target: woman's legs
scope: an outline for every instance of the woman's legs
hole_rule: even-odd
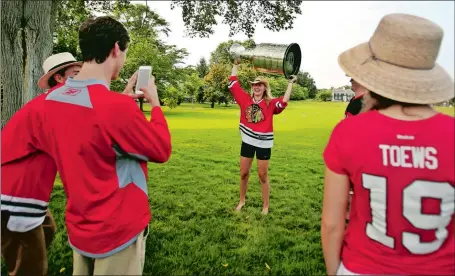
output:
[[[253,159],[254,158],[250,158],[241,156],[240,159],[240,201],[236,209],[238,212],[245,205],[246,191],[247,193],[249,174],[250,176],[250,171]]]
[[[268,172],[269,164],[269,160],[262,160],[258,159],[257,161],[258,165],[258,174],[261,185],[261,189],[263,202],[263,207],[262,214],[264,215],[268,214],[269,204],[270,187],[269,182]]]
[[[256,148],[256,155],[258,167],[258,175],[261,185],[261,189],[263,202],[263,206],[262,215],[268,214],[269,204],[270,189],[268,172],[269,166],[269,162],[271,155],[271,148]]]

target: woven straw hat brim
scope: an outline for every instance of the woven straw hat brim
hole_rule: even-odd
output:
[[[368,42],[358,45],[340,54],[338,58],[338,62],[343,71],[357,82],[369,90],[384,97],[402,102],[421,104],[431,104],[440,103],[454,98],[454,82],[447,72],[437,64],[431,70],[422,70],[410,69],[398,66],[372,58],[372,54]]]
[[[78,65],[78,66],[82,66],[84,62],[80,62],[76,61],[75,62],[62,65],[62,66],[57,67],[43,75],[39,80],[38,83],[38,87],[40,87],[42,89],[50,89],[48,82],[49,78],[57,72],[62,69],[68,67]]]
[[[254,84],[261,83],[266,84],[268,84],[264,81],[252,81],[249,83]]]

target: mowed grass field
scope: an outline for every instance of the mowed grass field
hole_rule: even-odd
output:
[[[165,164],[149,164],[149,191],[152,214],[151,231],[147,241],[145,275],[325,275],[325,270],[320,242],[320,219],[322,200],[324,163],[322,153],[333,127],[343,116],[346,103],[291,102],[286,110],[274,118],[275,143],[270,164],[270,182],[271,186],[270,213],[265,217],[261,216],[262,203],[256,163],[253,164],[246,205],[241,213],[232,212],[239,200],[239,154],[241,141],[238,128],[239,112],[237,105],[226,107],[219,105],[212,109],[208,105],[184,104],[175,109],[163,108],[171,131],[173,148],[171,159]],[[49,252],[49,275],[72,275],[72,252],[68,244],[64,221],[65,197],[62,185],[57,183],[52,196],[50,207],[58,226],[58,232]],[[453,108],[444,108],[443,112],[453,115]],[[146,116],[150,115],[150,107],[146,106]]]

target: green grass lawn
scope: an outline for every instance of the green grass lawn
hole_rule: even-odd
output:
[[[167,164],[149,164],[149,191],[152,214],[151,231],[148,239],[144,275],[260,275],[264,274],[287,275],[320,275],[325,273],[319,234],[324,168],[322,153],[333,126],[342,118],[347,103],[291,102],[288,108],[274,119],[275,140],[269,172],[271,185],[270,212],[267,217],[261,218],[262,203],[256,164],[253,165],[246,205],[240,214],[232,211],[238,202],[239,182],[239,154],[241,141],[238,128],[239,110],[235,104],[228,107],[216,106],[213,110],[207,105],[184,104],[173,110],[164,108],[172,135],[173,153]],[[65,197],[62,186],[57,184],[52,195],[51,210],[57,221],[58,231],[49,254],[50,275],[72,274],[72,251],[68,245],[64,219]],[[453,115],[453,109],[447,108],[443,112]]]

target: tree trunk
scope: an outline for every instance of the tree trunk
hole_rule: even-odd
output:
[[[39,1],[23,0],[21,1],[1,1],[2,8],[1,21],[1,30],[2,86],[4,93],[2,107],[2,128],[15,112],[21,108],[25,103],[32,99],[43,91],[37,87],[37,82],[43,73],[42,64],[47,57],[52,53],[53,37],[53,28],[56,14],[57,0],[47,1]]]
[[[211,108],[214,108],[215,102],[213,100],[211,103]]]
[[[23,13],[23,5],[22,1],[1,1],[2,8],[1,19],[1,58],[2,64],[1,72],[3,100],[2,104],[1,119],[2,129],[11,116],[23,105],[22,93],[24,84],[23,81],[23,64],[21,30],[21,20]]]

